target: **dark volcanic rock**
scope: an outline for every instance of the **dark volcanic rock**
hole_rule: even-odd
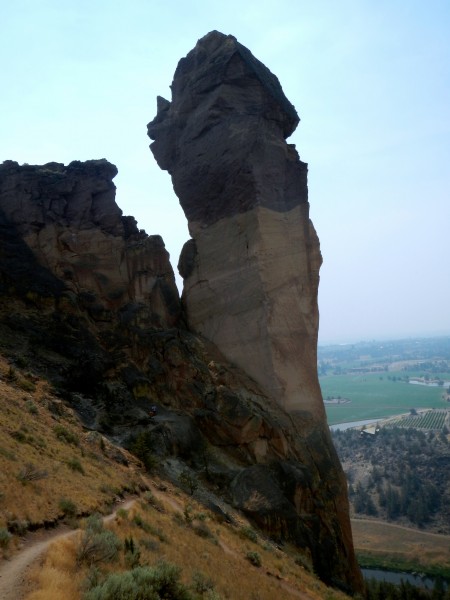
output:
[[[295,109],[285,96],[277,78],[243,46],[232,36],[226,36],[216,31],[202,38],[194,49],[178,65],[172,85],[172,102],[159,102],[157,117],[148,125],[148,134],[154,141],[151,148],[160,167],[171,173],[175,190],[189,221],[209,225],[224,217],[247,211],[257,206],[264,206],[280,212],[288,211],[298,204],[307,202],[306,164],[300,162],[294,147],[285,144],[283,140],[293,132],[299,120]],[[271,182],[275,173],[280,184],[275,193]]]

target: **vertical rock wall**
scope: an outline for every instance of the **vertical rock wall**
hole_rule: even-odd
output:
[[[180,262],[180,271],[184,279],[184,299],[189,326],[215,343],[230,361],[241,367],[287,410],[305,412],[319,422],[325,419],[316,370],[316,357],[318,322],[317,294],[321,259],[319,242],[309,216],[306,164],[300,161],[294,146],[286,143],[285,138],[293,132],[299,120],[295,109],[286,98],[276,77],[233,37],[213,31],[199,41],[196,47],[178,65],[172,87],[172,103],[159,99],[157,116],[147,129],[153,141],[151,148],[160,166],[171,173],[175,191],[186,214],[193,239],[184,250]]]

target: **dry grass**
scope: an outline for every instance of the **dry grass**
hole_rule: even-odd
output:
[[[31,578],[39,589],[30,593],[27,597],[27,600],[62,600],[77,600],[80,598],[79,585],[79,581],[75,576],[73,565],[75,561],[75,556],[76,546],[73,539],[62,539],[51,545],[47,554],[42,569],[40,566],[35,568]]]
[[[61,499],[66,499],[75,505],[77,513],[108,512],[108,506],[121,489],[135,489],[145,484],[135,461],[127,468],[108,457],[108,443],[97,435],[84,432],[73,412],[56,397],[47,383],[17,370],[11,374],[9,364],[0,355],[0,527],[16,525],[18,537],[29,524],[41,524],[63,518]],[[140,565],[152,565],[163,559],[182,567],[182,581],[190,587],[199,575],[212,581],[221,599],[264,600],[298,598],[314,600],[347,598],[343,594],[330,590],[295,561],[297,554],[296,549],[281,551],[259,538],[255,542],[242,533],[242,526],[249,526],[243,519],[240,526],[232,526],[220,521],[188,496],[165,485],[165,493],[154,487],[155,502],[138,501],[133,509],[107,524],[122,540],[132,537],[140,550]],[[88,566],[76,566],[76,553],[79,535],[54,541],[32,578],[32,590],[26,600],[77,600],[81,598],[82,584],[88,573]],[[101,566],[102,572],[130,569],[122,551],[119,562]],[[247,557],[248,553],[258,553],[262,567],[253,566]],[[8,551],[14,550],[14,542]]]
[[[426,567],[435,566],[450,568],[450,536],[428,533],[387,523],[367,520],[352,519],[352,526],[355,548],[357,552],[376,557],[385,557],[388,553],[390,557]]]
[[[16,370],[12,378],[7,361],[0,357],[0,527],[16,528],[18,534],[30,524],[40,524],[53,521],[64,515],[60,502],[64,497],[74,503],[78,514],[97,510],[105,511],[116,495],[123,490],[137,488],[141,477],[134,461],[130,463],[131,467],[124,467],[108,457],[108,445],[105,453],[100,437],[84,432],[74,413],[52,394],[49,385],[44,381],[34,379]],[[32,391],[24,391],[23,380],[32,383]],[[81,471],[73,466],[81,465]]]
[[[159,510],[142,501],[137,501],[130,511],[122,511],[108,527],[123,540],[132,538],[140,553],[140,565],[153,565],[162,560],[175,564],[182,567],[182,582],[191,587],[199,573],[213,583],[215,592],[223,599],[262,600],[301,598],[305,600],[340,600],[348,597],[341,593],[328,588],[295,562],[295,553],[289,554],[269,545],[260,538],[256,543],[244,538],[240,533],[241,527],[218,522],[212,514],[183,494],[169,490],[163,493],[158,492]],[[53,549],[48,553],[38,578],[39,591],[31,593],[25,600],[53,599],[51,586],[57,585],[52,581],[61,582],[77,573],[77,580],[80,586],[87,573],[87,567],[77,568],[75,558],[77,538],[55,543]],[[120,562],[101,566],[104,572],[129,569],[121,552]],[[251,565],[245,556],[249,552],[256,552],[260,555],[262,564],[260,568]],[[81,596],[70,590],[71,595],[63,596],[69,600],[78,600]],[[191,517],[188,522],[185,516],[188,512]]]

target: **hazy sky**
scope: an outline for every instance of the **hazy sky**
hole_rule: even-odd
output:
[[[295,143],[302,159],[309,163],[310,214],[320,237],[323,257],[319,298],[321,343],[450,332],[450,4],[449,0],[229,0],[220,3],[214,0],[16,0],[2,3],[0,23],[1,80],[0,101],[0,162],[9,159],[32,164],[106,158],[118,166],[117,201],[125,214],[133,214],[147,234],[162,234],[176,271],[179,252],[188,235],[185,218],[172,189],[169,175],[159,170],[148,147],[146,125],[155,115],[157,94],[170,98],[170,84],[178,61],[211,29],[233,34],[278,76],[285,92],[302,119],[290,142]]]

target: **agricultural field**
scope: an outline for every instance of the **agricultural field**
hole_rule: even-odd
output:
[[[411,384],[403,380],[388,378],[388,374],[370,373],[358,374],[328,375],[319,377],[323,398],[339,398],[351,401],[346,403],[336,404],[326,404],[326,411],[329,425],[333,424],[370,419],[383,418],[409,412],[413,408],[428,408],[443,409],[450,408],[450,403],[443,398],[443,389],[439,387],[431,387]]]
[[[333,424],[382,418],[409,413],[410,409],[450,409],[450,336],[438,338],[402,340],[386,342],[364,342],[353,344],[318,347],[318,373],[329,424]]]
[[[396,427],[420,429],[438,431],[442,430],[444,426],[448,427],[449,423],[449,411],[441,410],[431,410],[415,415],[410,415],[389,420],[384,426],[391,427]]]

